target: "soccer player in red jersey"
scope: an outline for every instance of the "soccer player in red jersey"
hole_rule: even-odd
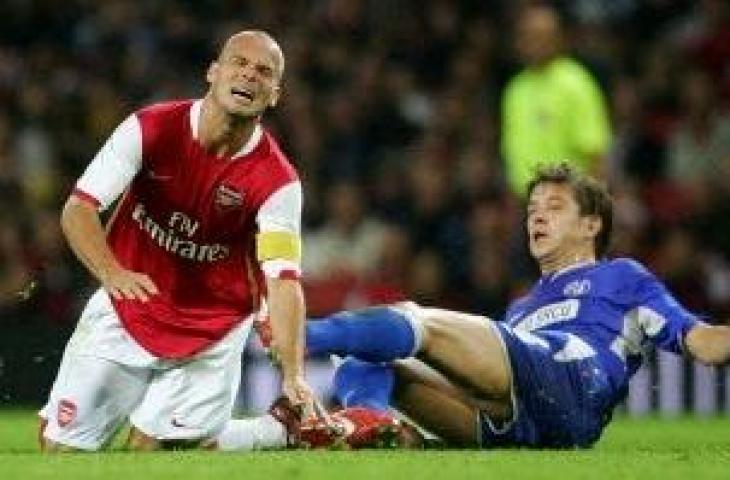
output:
[[[230,37],[207,71],[208,91],[202,99],[159,103],[137,111],[121,123],[84,172],[63,209],[61,224],[72,250],[102,285],[89,301],[66,348],[48,403],[41,412],[43,442],[48,450],[65,449],[97,450],[107,443],[127,417],[133,426],[132,447],[155,448],[177,441],[192,442],[214,440],[230,416],[239,383],[241,350],[262,297],[266,298],[281,361],[283,394],[294,404],[308,410],[315,398],[302,373],[304,301],[299,281],[301,196],[299,176],[260,121],[265,110],[277,104],[285,57],[275,40],[262,31],[243,31]],[[98,214],[122,196],[104,231]]]

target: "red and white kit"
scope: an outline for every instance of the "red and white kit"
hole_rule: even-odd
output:
[[[297,174],[268,132],[258,125],[247,143],[233,157],[218,157],[205,151],[196,139],[202,100],[161,103],[145,108],[128,117],[115,131],[79,179],[74,194],[105,209],[124,194],[108,224],[108,243],[123,268],[147,274],[161,291],[147,302],[112,299],[101,289],[90,300],[68,345],[48,403],[41,413],[49,420],[44,435],[50,440],[82,449],[96,449],[103,445],[128,416],[139,430],[158,439],[193,439],[214,436],[230,416],[240,377],[240,354],[265,287],[264,277],[296,278],[301,274],[298,262],[284,259],[256,260],[256,233],[281,232],[299,237],[302,196]]]

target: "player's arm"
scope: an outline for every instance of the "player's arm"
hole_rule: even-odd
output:
[[[299,280],[284,278],[267,278],[269,311],[272,333],[272,345],[275,350],[281,369],[284,390],[295,388],[303,382],[304,374],[303,358],[304,354],[304,318],[305,312],[304,297]],[[291,398],[291,392],[285,392]],[[300,397],[296,403],[303,401]]]
[[[730,326],[712,326],[705,323],[694,314],[684,308],[667,289],[663,284],[642,267],[633,271],[635,275],[637,271],[640,278],[636,292],[642,299],[642,306],[637,317],[643,330],[658,348],[678,354],[687,354],[699,362],[711,365],[723,364],[730,361]]]
[[[312,392],[304,379],[304,324],[305,308],[304,297],[299,278],[301,273],[301,250],[300,229],[302,197],[300,183],[296,181],[286,185],[270,196],[261,208],[257,218],[259,229],[256,242],[257,256],[266,278],[269,315],[272,333],[272,347],[276,352],[282,371],[282,390],[293,403],[311,407],[313,400]]]
[[[689,331],[685,338],[685,349],[695,360],[708,365],[722,365],[730,362],[730,327],[723,325],[714,326],[702,324],[698,324]]]
[[[71,248],[79,259],[111,295],[118,299],[122,298],[147,300],[149,295],[157,293],[156,285],[146,275],[124,269],[117,261],[106,240],[106,236],[98,211],[108,208],[127,187],[141,167],[142,147],[141,130],[136,115],[131,115],[118,127],[86,169],[63,208],[61,216],[61,226]]]

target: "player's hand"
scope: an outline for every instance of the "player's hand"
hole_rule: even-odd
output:
[[[150,296],[158,294],[159,292],[156,286],[148,275],[121,268],[117,268],[106,273],[101,279],[102,285],[108,293],[118,300],[128,299],[129,300],[139,300],[143,302],[148,301]]]
[[[293,406],[302,412],[302,418],[306,419],[315,415],[317,400],[311,388],[306,382],[302,375],[297,375],[290,377],[285,377],[282,381],[282,392],[289,400]]]

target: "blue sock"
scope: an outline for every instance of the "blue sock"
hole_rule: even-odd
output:
[[[373,307],[351,312],[342,312],[317,320],[311,320],[306,323],[306,346],[308,355],[313,356],[328,354],[336,354],[343,357],[350,355],[369,362],[385,362],[410,356],[414,350],[416,339],[412,326],[403,313],[390,307]]]
[[[387,410],[389,405],[394,384],[394,370],[389,364],[364,362],[349,356],[337,369],[333,381],[334,395],[343,407],[352,407],[356,406],[367,407],[381,411]]]

